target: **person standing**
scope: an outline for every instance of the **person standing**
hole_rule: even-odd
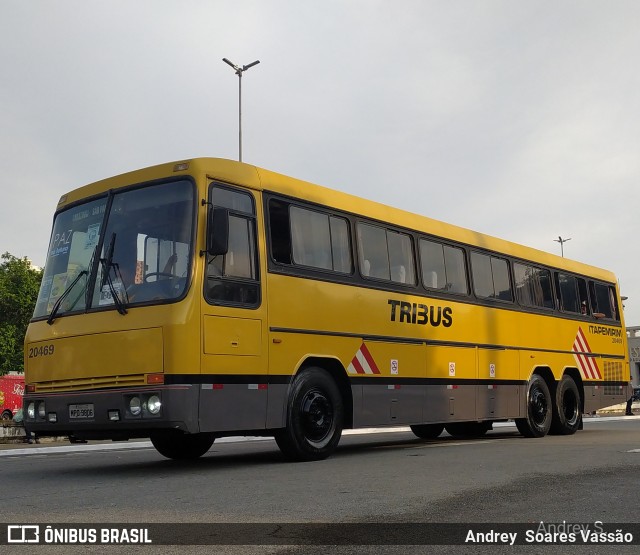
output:
[[[635,401],[640,400],[640,388],[634,388],[631,397],[627,400],[625,415],[629,416],[633,416],[632,408],[632,403]]]
[[[23,442],[31,444],[36,443],[40,443],[40,442],[36,434],[29,431],[25,428],[25,437],[23,440]],[[13,417],[13,421],[18,424],[20,424],[24,426],[23,409],[18,409]]]

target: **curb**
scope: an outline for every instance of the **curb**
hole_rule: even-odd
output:
[[[11,423],[9,424],[0,424],[0,444],[14,444],[23,443],[26,437],[26,433],[24,427]],[[605,409],[598,410],[595,414],[585,414],[584,417],[603,416],[601,417],[614,416],[625,416],[626,403]],[[69,441],[68,436],[46,436],[38,439],[42,443],[46,443],[65,442]],[[640,416],[640,414],[637,409],[640,409],[640,403],[633,403],[632,410],[636,409],[632,416]]]
[[[26,438],[26,433],[23,426],[12,423],[9,423],[0,425],[0,444],[10,444],[23,443]],[[57,436],[55,437],[46,437],[40,438],[40,442],[48,443],[62,441],[68,441],[68,436]]]

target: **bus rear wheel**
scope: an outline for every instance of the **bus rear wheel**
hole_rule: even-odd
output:
[[[437,438],[441,434],[444,429],[444,424],[425,424],[423,425],[414,425],[410,426],[411,431],[418,437],[422,439],[433,439]]]
[[[334,380],[323,368],[309,368],[304,370],[295,378],[290,393],[287,409],[287,424],[285,428],[277,431],[275,437],[278,446],[287,459],[297,461],[308,461],[326,459],[335,449],[341,437],[343,423],[344,407],[340,392]]]
[[[213,434],[206,433],[188,434],[173,432],[160,432],[152,434],[150,439],[153,445],[160,454],[167,458],[179,460],[186,460],[198,458],[206,453],[210,449],[214,442],[215,438]]]
[[[526,410],[526,417],[515,420],[517,428],[524,437],[543,437],[548,433],[551,425],[552,417],[552,401],[548,386],[542,376],[534,374],[530,380],[527,393]]]
[[[573,434],[579,429],[581,420],[581,403],[579,390],[574,380],[570,376],[566,375],[560,381],[556,389],[555,401],[553,405],[553,414],[550,433],[558,435],[569,435]]]
[[[445,425],[445,429],[451,436],[459,438],[472,438],[484,436],[488,430],[492,428],[491,422],[457,422],[455,423],[450,423]]]

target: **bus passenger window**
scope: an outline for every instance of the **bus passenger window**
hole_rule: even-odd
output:
[[[473,275],[474,291],[478,297],[492,298],[507,301],[513,301],[513,298],[510,281],[508,264],[506,260],[492,256],[475,252],[471,252],[471,260]]]
[[[580,313],[584,315],[590,314],[589,301],[587,289],[587,285],[585,280],[581,278],[576,278],[578,288],[578,292],[580,303]]]
[[[368,277],[390,280],[390,273],[385,229],[380,227],[359,223],[357,228],[358,238],[362,260],[361,268],[362,274]],[[368,262],[366,270],[363,266],[366,260]]]
[[[330,218],[331,246],[333,269],[338,272],[351,273],[353,268],[351,253],[351,247],[348,223],[345,219],[332,216]]]
[[[397,283],[414,285],[416,281],[412,243],[410,235],[368,224],[358,223],[357,227],[358,241],[360,256],[360,269],[363,276],[376,278]]]
[[[542,308],[554,308],[554,304],[551,283],[551,275],[549,270],[520,263],[514,263],[514,270],[516,290],[516,295],[519,303],[524,306]]]
[[[348,221],[344,218],[331,215],[320,211],[303,208],[272,198],[269,202],[269,223],[271,255],[276,264],[297,265],[342,273],[351,273],[353,269]]]
[[[274,260],[278,263],[289,265],[291,264],[291,238],[289,212],[289,204],[273,199],[269,203],[269,224],[270,238],[271,254]]]
[[[412,243],[410,236],[405,234],[387,230],[387,242],[391,267],[391,281],[398,283],[414,285],[416,281]]]
[[[435,289],[450,293],[468,294],[468,289],[466,277],[466,265],[463,250],[433,241],[421,239],[419,243],[422,275],[424,286],[431,289]]]
[[[605,318],[618,320],[617,303],[616,301],[615,290],[612,286],[593,282],[590,282],[589,285],[591,302],[595,313],[600,314]]]
[[[293,206],[290,210],[292,257],[295,264],[328,270],[343,273],[350,273],[352,268],[347,220],[316,211]]]
[[[590,308],[586,282],[581,278],[560,272],[556,272],[556,285],[559,296],[559,305],[561,310],[567,312],[585,315],[590,314]]]
[[[576,278],[573,276],[558,272],[556,275],[556,284],[559,297],[559,305],[562,311],[571,312],[578,313],[580,310],[577,295]]]

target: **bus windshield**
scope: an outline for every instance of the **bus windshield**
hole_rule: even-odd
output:
[[[131,189],[70,207],[56,215],[40,291],[33,318],[52,317],[98,309],[118,308],[124,314],[127,306],[171,301],[180,298],[186,290],[193,249],[194,190],[191,181],[182,180]]]

